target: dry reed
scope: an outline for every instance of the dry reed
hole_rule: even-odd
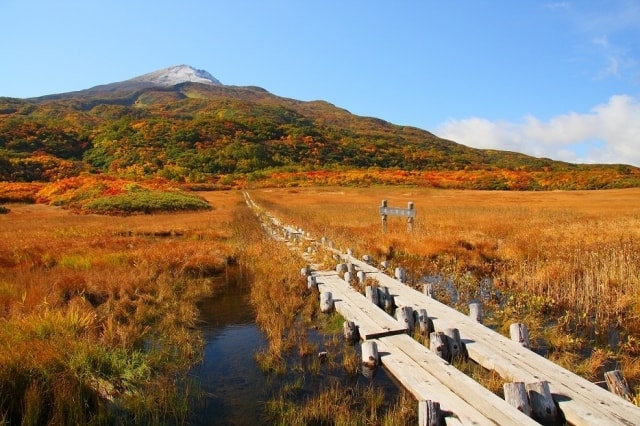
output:
[[[13,424],[62,424],[111,423],[116,415],[121,421],[150,424],[182,421],[186,413],[187,387],[180,383],[180,374],[201,356],[201,339],[193,330],[197,316],[196,301],[223,284],[227,262],[237,250],[226,242],[230,236],[228,224],[241,198],[238,193],[206,193],[215,209],[211,212],[145,216],[111,217],[73,214],[59,208],[41,205],[8,204],[10,212],[0,216],[0,396],[0,420]]]
[[[637,343],[640,327],[640,206],[637,202],[640,190],[549,192],[495,192],[440,190],[406,187],[374,188],[311,188],[254,190],[251,195],[258,204],[271,211],[282,220],[319,237],[324,236],[340,249],[352,248],[358,256],[368,254],[378,263],[384,261],[407,269],[410,285],[418,286],[423,277],[431,277],[442,284],[436,288],[436,297],[463,311],[471,300],[483,300],[487,313],[487,321],[505,333],[511,322],[525,322],[529,325],[533,348],[590,378],[601,378],[606,366],[620,364],[636,392],[640,392],[638,377],[639,363],[620,362],[638,354]],[[386,233],[382,231],[381,220],[378,209],[383,198],[392,207],[405,207],[412,200],[418,213],[412,232],[408,232],[405,218],[388,217]]]

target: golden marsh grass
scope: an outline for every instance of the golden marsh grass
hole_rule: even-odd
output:
[[[357,256],[369,253],[377,263],[384,260],[408,270],[410,284],[418,286],[423,276],[441,276],[451,279],[457,291],[457,301],[449,300],[449,293],[442,290],[435,296],[463,311],[471,300],[482,299],[488,313],[486,322],[507,334],[510,322],[525,322],[529,327],[533,347],[560,363],[592,379],[601,378],[605,368],[621,368],[638,396],[640,380],[640,234],[640,190],[549,192],[502,192],[439,190],[408,187],[381,187],[377,188],[324,188],[262,189],[252,191],[251,195],[258,204],[271,211],[282,221],[301,228],[317,237],[325,236],[338,248],[352,248]],[[406,219],[390,216],[384,234],[378,209],[384,198],[389,206],[406,208],[409,201],[414,202],[417,213],[413,231],[408,233]],[[480,292],[481,283],[487,278],[493,280],[486,292]]]
[[[0,423],[59,424],[107,423],[116,410],[131,422],[151,424],[182,421],[187,412],[184,386],[178,383],[179,374],[200,358],[202,342],[193,330],[198,316],[196,302],[225,284],[227,260],[238,254],[237,244],[231,243],[232,229],[231,224],[242,198],[238,193],[217,192],[204,194],[215,209],[209,212],[120,217],[77,215],[56,207],[34,204],[8,204],[9,213],[0,215]]]

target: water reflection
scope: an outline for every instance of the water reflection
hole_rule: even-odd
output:
[[[202,397],[192,401],[188,423],[195,425],[252,425],[269,424],[268,419],[264,416],[265,404],[285,381],[292,378],[302,378],[302,387],[296,393],[296,400],[301,400],[312,395],[329,383],[340,383],[347,389],[360,385],[374,384],[383,389],[388,396],[396,395],[399,385],[380,367],[369,379],[360,374],[356,376],[347,375],[342,368],[334,369],[323,363],[319,372],[309,375],[294,371],[277,378],[264,374],[258,367],[254,354],[267,346],[267,341],[255,324],[255,313],[251,308],[246,291],[231,289],[225,293],[203,301],[199,306],[202,320],[201,330],[205,343],[203,360],[191,370],[190,375],[202,392]],[[310,328],[307,338],[316,344],[320,352],[331,346],[332,338]],[[313,363],[313,354],[302,363]],[[333,347],[331,356],[338,356]],[[341,358],[335,358],[336,363],[340,365]],[[360,352],[359,342],[355,348]]]
[[[266,346],[266,340],[255,324],[255,313],[251,310],[247,295],[238,290],[230,290],[225,294],[219,295],[214,298],[207,299],[200,304],[201,319],[205,322],[201,329],[205,343],[203,358],[202,362],[194,367],[191,372],[203,392],[203,396],[199,401],[195,401],[190,419],[190,424],[223,425],[263,424],[261,404],[268,399],[267,377],[259,370],[254,357],[256,352]]]

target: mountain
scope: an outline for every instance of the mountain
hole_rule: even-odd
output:
[[[197,69],[187,65],[179,65],[170,67],[136,77],[130,80],[133,82],[143,82],[150,83],[162,86],[172,86],[183,83],[190,82],[217,85],[222,85],[219,81],[209,73],[204,70]]]
[[[505,151],[473,149],[414,127],[396,125],[377,118],[358,116],[324,101],[302,101],[278,96],[258,87],[224,85],[209,73],[186,65],[179,65],[118,82],[97,86],[84,90],[26,99],[0,98],[0,180],[23,181],[49,181],[88,172],[137,178],[160,177],[183,182],[222,182],[240,184],[304,184],[309,182],[335,184],[407,183],[445,187],[495,189],[566,189],[640,186],[640,169],[624,165],[577,165]]]

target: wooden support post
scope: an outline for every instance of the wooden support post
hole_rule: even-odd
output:
[[[429,282],[423,284],[423,293],[427,296],[431,298],[433,298],[434,294],[434,290],[433,283]]]
[[[430,335],[430,350],[435,353],[441,358],[449,362],[451,361],[451,357],[449,351],[449,346],[447,340],[447,336],[442,332],[432,332]]]
[[[309,290],[316,290],[318,289],[316,276],[313,276],[311,275],[307,277],[307,285]]]
[[[369,286],[365,286],[365,294],[367,299],[377,306],[379,306],[380,301],[379,300],[379,296],[378,291],[376,287]]]
[[[479,323],[483,322],[482,321],[482,317],[481,304],[480,302],[473,302],[469,304],[469,317],[473,320]]]
[[[514,382],[512,383],[506,383],[503,385],[505,400],[511,405],[515,407],[520,411],[531,417],[531,408],[528,396],[524,382]]]
[[[368,378],[372,378],[376,370],[380,363],[380,358],[379,356],[376,342],[372,341],[364,341],[361,346],[362,356],[362,375]]]
[[[357,271],[356,270],[356,265],[350,262],[348,263],[347,264],[347,271],[349,272],[355,277]]]
[[[382,222],[382,232],[385,233],[387,229],[387,216],[386,214],[382,214],[381,216]],[[381,206],[381,210],[387,208],[387,200],[382,200]]]
[[[390,295],[389,288],[385,286],[381,290],[379,287],[379,296],[381,304],[380,305],[386,312],[391,313],[395,310],[395,303],[393,295]]]
[[[344,263],[338,263],[336,266],[336,272],[339,274],[343,273],[347,271],[347,265]]]
[[[362,261],[370,265],[372,261],[370,255],[366,254],[362,256]]]
[[[447,343],[449,347],[449,353],[452,359],[467,359],[466,350],[461,340],[459,330],[456,328],[447,328],[443,331],[447,338]]]
[[[359,330],[353,321],[344,321],[343,326],[343,331],[345,339],[349,344],[354,344],[360,340]]]
[[[400,267],[397,267],[396,266],[394,275],[397,280],[403,283],[406,281],[406,273],[404,269]]]
[[[413,309],[409,306],[404,306],[396,309],[396,320],[405,326],[408,334],[412,334],[414,327],[414,322]]]
[[[308,265],[302,268],[301,269],[301,276],[307,276],[311,274],[311,269]]]
[[[420,400],[418,403],[418,426],[440,426],[443,422],[443,418],[442,414],[440,410],[440,403],[429,400]]]
[[[352,278],[353,278],[352,273],[347,271],[346,273],[345,271],[343,278],[346,283],[350,285]]]
[[[425,309],[419,309],[418,312],[418,321],[420,333],[424,335],[429,335],[430,332],[431,334],[432,329],[431,325],[431,321],[427,314],[427,310]]]
[[[366,278],[366,273],[363,271],[357,271],[356,275],[359,283],[362,284],[363,284]]]
[[[514,323],[510,325],[510,336],[511,340],[518,342],[525,348],[529,348],[529,340],[528,329],[526,325],[522,323]]]
[[[407,228],[409,232],[413,231],[414,222],[414,218],[413,216],[409,216],[407,220]],[[408,202],[408,210],[414,210],[414,203],[412,202]]]
[[[557,424],[558,418],[558,411],[554,401],[553,401],[548,382],[544,381],[532,383],[527,383],[525,387],[527,391],[531,407],[532,414],[531,417],[535,420],[544,425],[553,425]]]
[[[321,312],[325,313],[329,313],[333,311],[334,309],[334,302],[333,297],[331,292],[321,292],[320,295],[320,306]]]
[[[615,394],[622,397],[628,401],[631,401],[631,392],[628,384],[625,378],[620,370],[615,370],[604,373],[604,375],[607,386],[610,391]]]

